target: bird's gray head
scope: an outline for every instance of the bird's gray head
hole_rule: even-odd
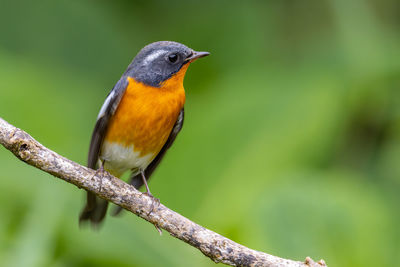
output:
[[[193,61],[198,58],[209,55],[209,52],[197,52],[180,43],[169,41],[158,41],[150,44],[144,47],[136,56],[126,70],[125,75],[132,77],[137,81],[155,87],[159,87],[161,83],[167,80],[180,70],[182,66]]]

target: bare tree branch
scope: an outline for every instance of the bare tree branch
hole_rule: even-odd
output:
[[[107,173],[100,173],[71,161],[46,148],[35,140],[27,133],[9,124],[0,117],[0,143],[18,158],[27,163],[67,182],[91,192],[102,198],[107,200],[128,210],[158,227],[166,230],[173,236],[185,242],[198,249],[205,255],[215,262],[235,266],[299,267],[317,267],[326,266],[323,260],[316,263],[308,257],[302,262],[285,259],[250,249],[201,226],[160,204],[154,205],[153,199],[140,192],[120,179],[114,177]]]

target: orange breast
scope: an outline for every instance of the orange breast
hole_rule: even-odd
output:
[[[105,141],[117,143],[126,146],[134,145],[134,151],[140,152],[141,157],[150,153],[155,157],[164,145],[176,121],[185,101],[185,94],[183,86],[183,77],[186,71],[187,66],[184,66],[178,73],[162,84],[161,88],[152,87],[136,81],[132,78],[128,77],[129,84],[114,115],[110,120],[105,139]]]

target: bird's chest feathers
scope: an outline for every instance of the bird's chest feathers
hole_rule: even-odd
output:
[[[185,101],[185,94],[182,83],[173,86],[156,88],[139,83],[132,78],[128,78],[129,84],[114,115],[110,121],[105,139],[105,143],[111,143],[120,145],[126,148],[132,148],[133,151],[142,157],[150,156],[150,161],[157,155],[166,141],[176,121]]]

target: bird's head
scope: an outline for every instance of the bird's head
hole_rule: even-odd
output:
[[[146,46],[138,53],[129,66],[125,74],[146,85],[154,87],[160,87],[171,78],[178,79],[180,80],[175,82],[182,82],[187,68],[189,64],[198,58],[209,55],[209,52],[198,52],[180,43],[169,41],[158,41],[150,44]]]

